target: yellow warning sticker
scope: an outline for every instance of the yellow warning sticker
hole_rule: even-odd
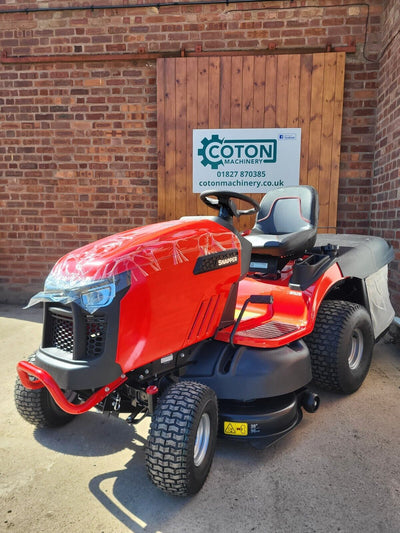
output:
[[[236,422],[224,421],[224,434],[228,435],[241,436],[247,436],[248,434],[248,424],[243,422]]]

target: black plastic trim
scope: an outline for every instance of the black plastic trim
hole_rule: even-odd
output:
[[[318,280],[329,267],[336,262],[336,259],[329,256],[330,255],[313,254],[303,260],[298,260],[293,267],[293,273],[289,282],[289,287],[294,290],[305,290]]]
[[[196,262],[193,272],[194,276],[195,275],[201,274],[238,264],[239,258],[238,249],[229,249],[231,250],[222,251],[199,257]]]
[[[185,369],[184,379],[193,379],[205,384],[214,390],[219,400],[251,401],[256,399],[280,396],[293,392],[307,385],[312,379],[309,351],[304,341],[299,340],[287,345],[272,349],[261,349],[243,346],[234,347],[221,341],[212,341],[198,345],[191,359],[192,364]]]
[[[129,286],[125,286],[125,288],[117,292],[113,302],[107,307],[102,308],[91,315],[87,314],[78,304],[73,303],[68,306],[63,306],[45,303],[44,308],[44,320],[42,345],[36,353],[35,358],[35,364],[46,371],[53,377],[60,388],[70,390],[82,390],[99,388],[117,379],[123,373],[120,365],[115,362],[118,341],[120,304],[121,300],[129,290]],[[52,307],[63,308],[66,314],[70,311],[73,317],[74,348],[72,353],[60,349],[49,345],[50,333],[50,311]],[[89,360],[85,359],[86,341],[87,332],[84,326],[87,322],[83,319],[85,314],[94,317],[100,317],[106,319],[107,325],[105,333],[104,351],[96,357]]]

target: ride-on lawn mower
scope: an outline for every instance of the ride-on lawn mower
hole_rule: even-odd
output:
[[[16,408],[25,420],[39,427],[59,426],[94,407],[103,412],[129,413],[127,421],[134,424],[149,414],[152,418],[146,452],[146,466],[152,482],[168,493],[182,495],[196,493],[203,485],[211,466],[218,434],[231,439],[246,440],[261,448],[284,436],[302,420],[302,409],[313,414],[319,406],[319,397],[307,388],[312,380],[321,387],[348,394],[358,389],[368,373],[375,341],[389,328],[394,316],[387,288],[387,267],[394,254],[386,240],[371,236],[317,234],[318,194],[310,185],[273,190],[266,194],[260,205],[244,194],[211,190],[200,194],[205,203],[219,212],[216,217],[189,217],[126,231],[77,249],[60,259],[49,274],[44,289],[30,303],[44,302],[44,326],[41,346],[29,360],[19,362],[15,394]],[[233,218],[258,212],[254,228],[245,237],[234,228]],[[239,210],[233,199],[246,201],[250,209]]]

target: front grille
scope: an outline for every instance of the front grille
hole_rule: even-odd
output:
[[[106,321],[105,317],[99,317],[90,315],[86,315],[86,355],[87,359],[92,359],[97,357],[101,355],[103,351],[105,342],[106,325]]]
[[[50,346],[58,348],[69,353],[73,353],[74,344],[73,339],[73,322],[72,315],[67,317],[65,312],[61,313],[56,309],[52,308],[50,311]]]
[[[105,316],[86,315],[80,310],[73,313],[72,310],[66,307],[50,307],[48,316],[49,320],[47,343],[48,347],[54,347],[71,354],[72,358],[76,360],[92,360],[102,355],[105,346],[107,322]],[[79,332],[75,334],[76,346],[74,340],[74,320],[80,321],[75,326]]]

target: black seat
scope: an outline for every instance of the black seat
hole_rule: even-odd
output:
[[[267,193],[260,204],[261,208],[257,215],[256,223],[247,238],[252,245],[252,253],[284,258],[294,258],[302,256],[306,250],[312,248],[316,240],[319,208],[317,191],[311,186],[292,186],[273,190]]]

